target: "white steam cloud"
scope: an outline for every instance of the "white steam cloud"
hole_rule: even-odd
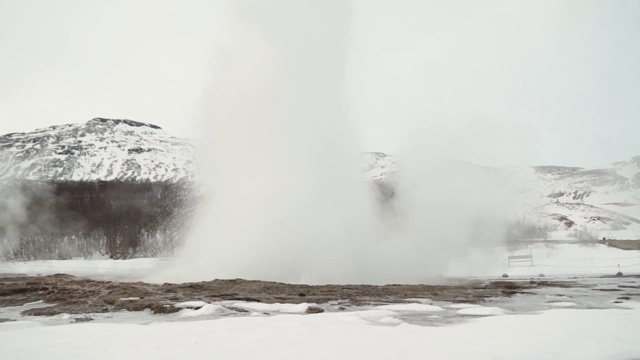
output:
[[[4,258],[7,252],[11,250],[18,241],[21,233],[21,229],[27,222],[27,217],[26,200],[21,191],[17,191],[16,187],[4,184],[0,184],[0,259]]]
[[[233,2],[225,40],[216,59],[213,90],[205,102],[208,108],[206,133],[208,148],[210,198],[175,265],[159,277],[164,281],[191,281],[218,278],[242,278],[313,283],[349,283],[420,282],[440,273],[450,257],[469,244],[479,220],[501,215],[494,209],[505,209],[499,200],[509,198],[493,191],[484,170],[470,166],[446,166],[417,157],[405,159],[401,173],[396,180],[396,196],[385,210],[379,210],[371,185],[361,179],[356,131],[349,122],[345,91],[346,66],[348,53],[350,8],[344,1],[284,1]]]

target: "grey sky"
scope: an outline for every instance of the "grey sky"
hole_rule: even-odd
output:
[[[383,1],[361,0],[353,3],[353,22],[348,75],[348,96],[353,125],[362,149],[400,154],[417,150],[489,165],[561,164],[586,166],[603,164],[640,155],[640,1]],[[211,59],[225,15],[221,7],[210,1],[72,1],[0,0],[0,133],[26,131],[55,124],[81,122],[97,116],[127,118],[158,124],[174,135],[188,137],[198,134],[197,118],[207,104],[206,89],[211,80]]]

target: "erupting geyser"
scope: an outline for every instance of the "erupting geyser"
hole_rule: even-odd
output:
[[[207,132],[209,136],[211,198],[169,277],[179,280],[196,280],[239,277],[289,281],[331,282],[357,278],[356,250],[369,241],[366,237],[373,212],[365,184],[360,179],[357,148],[350,133],[345,103],[344,84],[349,9],[344,1],[271,1],[251,3],[234,3],[229,33],[231,37],[216,58]]]
[[[459,242],[448,237],[466,238],[468,212],[485,210],[467,203],[460,212],[452,208],[447,197],[475,193],[469,202],[483,198],[463,175],[455,178],[441,174],[435,177],[423,172],[399,190],[399,198],[390,220],[383,221],[369,184],[361,179],[358,147],[353,129],[348,120],[344,81],[349,39],[349,6],[343,1],[289,1],[233,2],[227,31],[228,37],[219,47],[215,62],[212,90],[205,99],[207,124],[201,131],[206,133],[210,167],[208,178],[210,197],[174,266],[161,275],[162,281],[192,281],[219,278],[239,278],[315,283],[380,282],[418,282],[442,270],[436,268]],[[428,189],[414,195],[402,193],[417,184]],[[441,191],[448,184],[454,184],[456,190]],[[462,203],[453,201],[456,208]]]

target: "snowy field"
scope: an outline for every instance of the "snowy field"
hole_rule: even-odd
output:
[[[538,245],[517,253],[532,254],[534,266],[523,264],[508,267],[507,258],[511,253],[502,248],[470,252],[453,261],[444,276],[497,278],[504,272],[517,279],[536,277],[542,272],[548,277],[571,280],[589,286],[565,288],[542,288],[525,295],[490,299],[482,305],[436,302],[426,299],[413,299],[407,303],[376,306],[349,306],[340,310],[340,304],[269,304],[246,302],[205,303],[196,301],[181,304],[182,310],[175,314],[154,315],[147,311],[37,317],[19,315],[23,310],[47,305],[39,302],[0,309],[0,353],[2,359],[155,359],[199,358],[236,359],[569,359],[640,359],[640,276],[604,277],[620,270],[627,275],[640,273],[640,252],[621,250],[600,245],[587,247],[571,244],[558,244],[551,246]],[[137,259],[124,261],[96,260],[45,261],[0,263],[0,273],[39,275],[62,273],[91,277],[136,280],[171,262],[163,259]],[[304,314],[309,306],[319,306],[326,311],[319,314]],[[230,308],[247,311],[231,313]]]
[[[595,275],[613,275],[620,271],[626,274],[640,274],[640,251],[623,250],[599,244],[586,246],[582,245],[551,242],[547,244],[530,245],[528,249],[512,252],[503,247],[482,248],[472,249],[451,260],[448,268],[443,270],[442,277],[470,277],[491,278],[506,273],[510,276],[523,277],[537,276],[541,274],[548,276]],[[99,279],[142,280],[148,275],[168,266],[172,260],[167,258],[149,258],[125,260],[111,260],[106,258],[86,260],[82,259],[17,262],[0,262],[0,274],[49,275],[60,273]],[[533,266],[527,262],[512,263],[510,267],[507,258],[511,255],[532,255]]]
[[[600,244],[585,245],[549,242],[530,245],[527,249],[511,252],[503,247],[473,250],[450,262],[449,266],[444,275],[450,277],[491,277],[506,273],[510,276],[537,276],[541,274],[548,276],[613,275],[620,271],[626,274],[640,274],[640,251],[634,250],[623,250]],[[531,255],[533,265],[526,261],[513,262],[510,267],[508,257],[512,255]]]
[[[0,274],[48,275],[52,275],[58,273],[62,273],[82,277],[89,277],[99,279],[138,280],[143,278],[170,260],[158,258],[147,258],[124,260],[112,260],[107,258],[87,260],[80,258],[69,260],[49,260],[27,261],[0,262]]]
[[[0,347],[3,359],[175,359],[198,358],[225,359],[564,359],[640,359],[640,348],[637,337],[640,332],[640,302],[628,302],[616,308],[602,309],[566,309],[575,304],[563,302],[555,309],[526,314],[515,314],[493,307],[474,306],[449,309],[421,308],[416,304],[398,308],[307,315],[283,313],[269,316],[257,311],[248,316],[206,319],[209,310],[201,312],[203,321],[192,315],[199,310],[183,310],[175,316],[132,313],[111,314],[112,318],[85,323],[74,323],[71,316],[65,314],[50,318],[0,323]],[[466,321],[444,326],[413,325],[399,319],[404,314],[435,316],[448,311],[455,312]]]

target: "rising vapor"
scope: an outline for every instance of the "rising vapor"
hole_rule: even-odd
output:
[[[468,244],[478,214],[489,216],[493,198],[486,195],[490,186],[477,179],[484,176],[481,171],[453,170],[407,159],[397,185],[397,195],[384,211],[379,211],[370,185],[361,179],[356,131],[349,122],[345,90],[346,67],[348,54],[350,7],[343,1],[303,1],[284,0],[264,2],[230,2],[225,40],[220,43],[214,66],[213,85],[205,100],[207,122],[205,126],[209,168],[207,182],[210,197],[174,266],[155,279],[165,281],[192,281],[216,278],[241,278],[313,283],[344,283],[419,282],[439,273],[449,257]]]

